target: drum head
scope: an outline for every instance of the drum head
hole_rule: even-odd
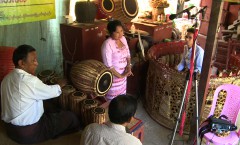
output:
[[[52,70],[45,70],[41,72],[40,71],[39,76],[44,77],[50,76],[54,74],[54,71]]]
[[[93,105],[97,103],[95,100],[91,99],[87,99],[83,101],[83,104],[89,105]]]
[[[74,89],[72,85],[66,85],[62,87],[62,90],[69,90]]]
[[[115,7],[113,0],[101,0],[101,1],[100,5],[102,9],[105,13],[109,13],[113,12],[113,11]]]
[[[97,114],[104,114],[105,113],[105,109],[101,107],[97,107],[93,109],[93,112]]]
[[[80,91],[77,91],[73,93],[73,96],[84,96],[84,93]]]
[[[138,12],[138,4],[136,0],[122,0],[122,2],[123,10],[126,16],[131,18],[135,18],[137,16]]]
[[[52,85],[57,84],[58,81],[64,78],[60,77],[54,77],[50,79],[49,84]]]
[[[97,92],[101,95],[105,95],[110,88],[112,84],[112,80],[113,80],[111,72],[107,71],[103,73],[99,78],[97,82]]]

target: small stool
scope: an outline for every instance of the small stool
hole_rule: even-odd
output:
[[[132,135],[139,139],[142,143],[143,142],[144,134],[144,126],[142,120],[139,119],[134,117],[133,121],[131,121],[131,123],[127,125],[127,127]]]

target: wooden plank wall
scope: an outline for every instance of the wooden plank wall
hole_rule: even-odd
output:
[[[198,42],[203,49],[205,49],[207,36],[208,29],[210,18],[211,11],[212,7],[212,0],[201,0],[200,6],[202,7],[207,6],[207,7],[204,19],[203,20],[200,13],[200,17],[201,23],[199,30]],[[228,8],[228,2],[224,2],[223,8],[222,11],[223,11],[221,17],[222,18],[220,23],[223,24],[220,26],[224,26],[223,25],[225,21],[226,16]]]

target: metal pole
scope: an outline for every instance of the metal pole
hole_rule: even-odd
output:
[[[184,94],[182,99],[180,109],[178,114],[178,118],[177,118],[173,134],[171,138],[171,141],[169,145],[173,145],[174,140],[176,133],[179,121],[180,121],[180,117],[181,117],[182,110],[186,96],[186,94],[189,82],[190,76],[190,72],[188,72],[186,76],[186,82],[184,90]]]
[[[195,93],[196,99],[196,105],[195,103],[196,107],[196,136],[197,140],[195,141],[197,141],[197,145],[199,145],[199,132],[198,134],[199,126],[199,119],[198,104],[198,87],[197,76],[197,72],[194,72],[195,87],[196,95]]]

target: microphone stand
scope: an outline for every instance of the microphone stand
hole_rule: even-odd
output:
[[[171,14],[169,17],[170,20],[172,20],[176,18],[180,15],[184,13],[187,13],[188,15],[188,19],[190,19],[191,15],[190,10],[196,6],[192,6],[188,8],[183,10],[184,11],[179,12],[176,14]]]
[[[196,136],[197,140],[196,138],[197,144],[198,145],[199,145],[199,136],[198,138],[199,134],[199,131],[198,133],[199,127],[199,116],[198,107],[199,109],[198,102],[198,85],[197,74],[195,71],[194,75],[195,85],[196,96],[195,94],[196,99],[195,97],[196,101],[196,105],[195,103],[196,107]]]
[[[195,20],[194,18],[195,22],[192,26],[192,27],[196,29],[198,26],[198,19],[196,17]]]
[[[203,8],[199,10],[196,14],[192,15],[191,14],[191,19],[197,18],[196,17],[200,12],[202,15],[202,19],[204,19],[205,14],[205,10],[207,7],[208,6],[204,6]]]
[[[200,120],[199,116],[199,112],[198,99],[198,86],[197,77],[197,73],[194,73],[195,86],[196,96],[195,94],[196,104],[195,103],[196,111],[196,139],[193,143],[194,145],[196,140],[196,144],[198,145],[200,144],[199,139],[199,131],[198,133],[199,127],[199,120]],[[198,20],[196,16],[200,13],[202,14],[202,19],[204,19],[205,11],[205,10],[207,7],[208,6],[204,6],[204,8],[203,8],[197,12],[197,13],[193,15],[194,17],[191,16],[191,18],[195,18],[195,25],[194,23],[192,27],[197,28],[198,26],[198,22],[197,22]],[[196,38],[198,35],[197,33],[197,35]],[[196,44],[195,45],[196,47]]]
[[[176,121],[176,124],[175,125],[173,134],[171,138],[171,143],[170,141],[169,145],[173,145],[174,140],[176,133],[179,121],[180,121],[181,113],[182,115],[182,110],[185,100],[187,92],[188,84],[189,86],[190,76],[190,71],[188,71],[186,77],[186,82],[184,90],[183,99],[182,97],[181,105],[179,110],[178,117]]]
[[[169,145],[173,145],[174,140],[178,125],[179,122],[182,114],[182,111],[183,105],[185,105],[185,110],[186,108],[186,104],[183,103],[185,102],[186,95],[191,95],[190,94],[190,92],[187,94],[188,89],[189,85],[191,85],[192,77],[194,78],[196,90],[196,96],[195,94],[196,100],[196,131],[197,145],[199,145],[198,131],[199,127],[199,123],[198,100],[198,90],[197,73],[195,72],[193,73],[194,68],[195,64],[194,63],[195,59],[196,45],[196,40],[198,36],[198,31],[197,29],[194,35],[194,41],[192,49],[193,49],[192,52],[194,52],[193,60],[193,66],[190,66],[190,70],[188,72],[186,76],[186,82],[184,90],[184,92],[181,104],[175,126],[174,131],[172,135],[171,140],[169,144]],[[193,15],[194,17],[196,22],[195,23],[192,27],[197,28],[197,18],[195,18],[199,13],[202,13],[203,16],[204,10],[206,7],[206,6],[203,8],[198,12],[194,15]],[[190,16],[189,14],[188,12],[188,16]],[[190,89],[191,91],[191,88]]]
[[[188,15],[188,19],[192,18],[191,17],[191,13],[188,9],[186,12]]]
[[[192,65],[187,73],[186,77],[186,81],[184,91],[183,97],[181,103],[181,104],[175,126],[174,131],[172,135],[171,140],[169,144],[169,145],[173,145],[174,140],[178,125],[182,114],[183,107],[186,107],[184,108],[185,110],[183,111],[186,111],[187,102],[186,104],[185,101],[186,100],[189,98],[186,99],[186,97],[190,96],[191,87],[192,85],[192,81],[191,83],[192,79],[192,78],[194,74],[194,78],[196,87],[196,98],[197,100],[198,98],[198,94],[197,90],[198,92],[197,85],[197,80],[195,76],[196,76],[196,72],[193,73],[195,64],[194,65],[195,58],[196,42],[196,40],[198,35],[198,31],[197,29],[194,35],[195,36],[193,42],[194,40],[194,43],[192,47],[192,52],[193,52],[191,57],[194,59],[190,61],[193,61]],[[197,136],[198,134],[198,111],[197,113]],[[198,105],[196,105],[196,109],[198,110]],[[197,104],[199,102],[196,100]]]

